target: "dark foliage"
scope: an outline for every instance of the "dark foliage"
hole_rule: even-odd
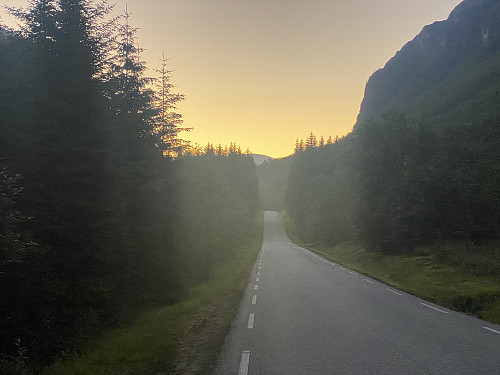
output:
[[[20,32],[0,32],[0,333],[0,374],[30,373],[34,367],[49,364],[57,357],[77,349],[86,340],[103,330],[117,327],[146,307],[179,301],[188,288],[203,280],[219,262],[231,256],[235,244],[251,229],[259,203],[255,167],[250,157],[234,153],[224,156],[191,156],[174,161],[171,156],[182,154],[182,143],[177,137],[183,117],[172,111],[183,95],[170,93],[169,73],[163,65],[159,82],[161,92],[157,94],[150,88],[152,80],[144,76],[145,66],[133,41],[134,30],[126,13],[123,26],[109,25],[104,18],[110,9],[105,3],[80,0],[35,0],[28,10],[11,10],[24,24]]]
[[[232,256],[238,243],[247,236],[254,224],[254,218],[259,208],[258,185],[255,165],[252,156],[234,152],[215,156],[212,149],[198,156],[188,155],[175,161],[178,177],[178,189],[176,195],[176,199],[179,215],[176,225],[179,235],[176,239],[177,244],[183,251],[182,267],[185,271],[184,278],[189,285],[202,281],[210,275],[214,266]]]
[[[371,120],[357,126],[353,133],[332,145],[312,148],[295,154],[288,183],[287,202],[290,214],[303,236],[329,245],[348,240],[361,239],[372,248],[393,252],[401,252],[421,245],[442,241],[459,241],[479,245],[498,239],[500,232],[500,120],[496,118],[468,125],[431,126],[409,121],[401,112],[391,111],[376,120]]]
[[[318,147],[312,146],[303,151],[299,151],[293,154],[286,195],[286,201],[289,213],[301,235],[305,238],[312,241],[318,241],[332,245],[353,238],[357,231],[354,221],[357,210],[358,192],[357,180],[358,176],[355,172],[355,152],[352,138],[344,138],[332,144]]]

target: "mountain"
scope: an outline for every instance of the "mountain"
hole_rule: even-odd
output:
[[[255,154],[251,154],[252,158],[253,156],[254,161],[257,166],[262,164],[263,163],[267,161],[273,160],[273,158],[265,155]]]
[[[370,118],[378,116],[391,109],[396,109],[406,113],[414,118],[448,123],[453,122],[465,123],[500,113],[500,0],[465,0],[452,11],[447,20],[439,21],[424,27],[420,33],[403,47],[384,67],[373,74],[367,83],[357,122],[358,124]]]

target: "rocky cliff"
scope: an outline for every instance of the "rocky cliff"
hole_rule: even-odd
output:
[[[411,41],[406,44],[384,67],[373,74],[367,84],[358,119],[358,124],[371,117],[376,117],[391,109],[398,109],[417,119],[448,121],[470,121],[487,113],[500,110],[500,0],[465,0],[453,10],[447,20],[436,22],[427,26]]]

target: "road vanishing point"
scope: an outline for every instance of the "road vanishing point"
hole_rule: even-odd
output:
[[[223,375],[237,375],[376,374],[393,375],[410,374],[471,374],[500,375],[500,326],[459,313],[423,300],[322,258],[290,242],[277,213],[266,211],[264,240],[240,309],[226,338],[214,372]]]

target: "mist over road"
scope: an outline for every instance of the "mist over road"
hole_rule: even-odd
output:
[[[266,212],[264,242],[239,311],[226,339],[214,374],[267,374],[399,374],[500,374],[500,326],[467,316],[420,299],[316,256],[312,253],[291,243],[286,234],[276,212]]]

